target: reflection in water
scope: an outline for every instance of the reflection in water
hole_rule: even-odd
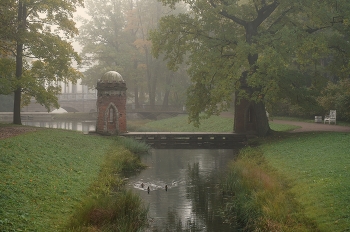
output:
[[[235,151],[231,150],[209,150],[169,149],[155,149],[148,155],[141,159],[149,167],[138,175],[129,179],[129,184],[132,189],[143,198],[144,202],[149,205],[149,215],[152,220],[150,231],[235,231],[235,229],[222,222],[218,215],[218,211],[223,202],[222,194],[219,190],[219,179],[229,160],[234,158]],[[149,186],[150,191],[147,190]]]
[[[87,121],[83,122],[71,121],[23,121],[22,124],[25,125],[38,127],[53,128],[64,129],[78,131],[95,131],[95,127],[96,121]]]

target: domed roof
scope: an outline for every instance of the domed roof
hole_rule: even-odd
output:
[[[114,71],[110,71],[108,72],[107,72],[103,75],[99,81],[102,82],[123,82],[123,83],[125,82],[121,75],[118,72]]]

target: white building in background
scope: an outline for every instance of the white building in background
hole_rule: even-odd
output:
[[[61,108],[69,112],[96,112],[97,89],[89,89],[88,86],[80,84],[83,80],[79,79],[76,84],[70,82],[66,83],[62,82],[57,82],[57,85],[61,87],[61,94],[57,95],[60,108]],[[45,107],[37,103],[35,99],[33,98],[28,106],[23,107],[22,110],[24,112],[47,112]],[[57,109],[50,109],[53,111]]]
[[[82,80],[80,78],[75,85],[71,82],[66,83],[62,82],[58,82],[58,85],[61,86],[61,94],[79,93],[84,93],[97,94],[97,93],[96,89],[89,89],[88,86],[80,84],[82,83]]]

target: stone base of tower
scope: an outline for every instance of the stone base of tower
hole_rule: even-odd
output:
[[[100,134],[111,135],[127,132],[126,121],[126,111],[123,99],[119,99],[119,101],[112,101],[118,104],[111,103],[111,99],[108,97],[102,97],[99,99],[98,106],[99,104],[98,111],[96,127],[96,132]]]

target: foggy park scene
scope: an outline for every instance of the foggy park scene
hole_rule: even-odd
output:
[[[345,0],[70,0],[0,0],[0,231],[208,231],[350,231],[349,185],[350,148],[350,2]]]

